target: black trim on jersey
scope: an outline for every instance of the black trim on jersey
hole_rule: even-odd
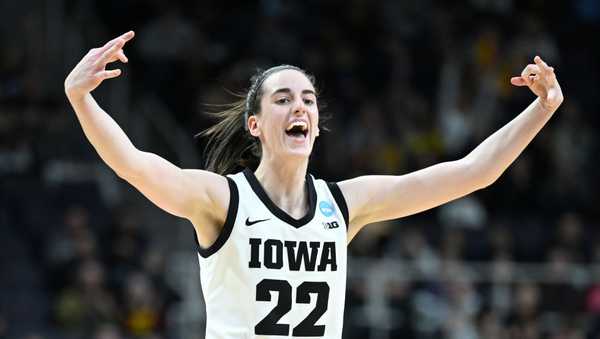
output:
[[[290,225],[296,228],[302,227],[313,219],[316,205],[316,193],[312,179],[310,175],[306,173],[306,183],[308,194],[308,199],[309,209],[306,215],[300,219],[295,219],[281,209],[270,199],[251,169],[246,168],[243,173],[254,192],[267,208],[278,218]]]
[[[234,224],[238,209],[239,201],[239,196],[238,189],[234,181],[230,178],[226,177],[229,186],[230,194],[230,199],[226,219],[220,234],[213,244],[206,248],[202,248],[198,241],[198,238],[194,229],[194,236],[198,253],[203,257],[206,258],[219,250],[223,246],[230,235],[233,229]]]
[[[337,204],[340,209],[344,219],[347,229],[349,226],[349,214],[348,209],[345,198],[344,197],[337,183],[335,182],[327,182],[328,187],[334,198]]]

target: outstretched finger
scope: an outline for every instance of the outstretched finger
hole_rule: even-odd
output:
[[[527,86],[527,83],[523,77],[519,76],[517,77],[512,77],[510,80],[511,84],[517,86]]]
[[[108,70],[102,71],[98,73],[97,74],[98,77],[103,80],[117,77],[121,74],[121,70],[119,69],[114,69],[112,70]]]
[[[100,49],[100,53],[104,52],[114,45],[117,41],[122,40],[126,42],[130,40],[135,36],[135,32],[133,31],[129,31],[109,41],[103,46]]]
[[[130,40],[135,36],[135,32],[131,30],[127,32],[123,34],[122,34],[120,38],[122,38],[126,42]]]
[[[124,63],[128,63],[128,59],[124,53],[123,49],[121,49],[116,52],[112,54],[110,58],[107,62],[107,63],[111,63],[115,61],[119,60]]]
[[[124,63],[127,63],[128,61],[128,59],[124,53],[123,49],[120,49],[117,53],[116,55],[119,60]]]
[[[116,60],[115,57],[117,57],[117,53],[120,51],[123,46],[125,42],[122,40],[117,40],[110,48],[105,51],[104,52],[96,61],[96,65],[104,67],[103,66],[112,61]]]
[[[539,56],[535,56],[534,59],[535,64],[541,69],[543,73],[553,72],[553,68],[547,65]]]

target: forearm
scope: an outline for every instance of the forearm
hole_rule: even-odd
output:
[[[66,94],[74,110],[86,137],[95,149],[104,162],[116,172],[119,176],[123,177],[129,175],[134,172],[138,150],[131,142],[127,136],[117,123],[100,107],[89,92],[83,96],[75,96]]]
[[[552,116],[554,112],[544,108],[541,104],[538,97],[521,113],[511,121],[486,139],[464,158],[467,161],[474,166],[474,172],[482,186],[486,186],[494,182],[510,165],[514,161]]]

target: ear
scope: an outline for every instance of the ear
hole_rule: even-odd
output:
[[[317,125],[316,132],[316,136],[317,138],[320,134],[320,130],[318,126]]]
[[[248,125],[248,129],[251,135],[255,137],[258,137],[260,134],[259,126],[259,122],[256,116],[257,115],[251,115],[248,119],[247,123]]]

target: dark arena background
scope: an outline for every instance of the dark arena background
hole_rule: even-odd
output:
[[[137,36],[124,48],[130,63],[113,65],[124,70],[119,78],[105,81],[93,94],[103,108],[112,115],[139,149],[156,153],[183,168],[202,168],[204,141],[193,136],[213,122],[203,114],[212,105],[233,101],[232,92],[244,91],[255,68],[284,63],[300,65],[318,78],[321,112],[330,115],[329,132],[320,135],[308,170],[321,178],[337,181],[365,174],[404,174],[439,162],[462,158],[482,140],[516,116],[535,98],[529,89],[510,86],[509,78],[519,73],[537,54],[554,67],[566,99],[549,123],[495,184],[453,203],[400,220],[368,226],[350,244],[344,331],[344,339],[429,338],[468,339],[600,339],[600,202],[598,191],[600,60],[600,3],[596,0],[580,0],[560,2],[503,0],[439,1],[353,0],[341,1],[180,1],[2,0],[0,10],[0,338],[51,339],[204,339],[205,316],[191,224],[159,210],[106,166],[86,139],[64,94],[63,79],[87,51],[131,29]]]

